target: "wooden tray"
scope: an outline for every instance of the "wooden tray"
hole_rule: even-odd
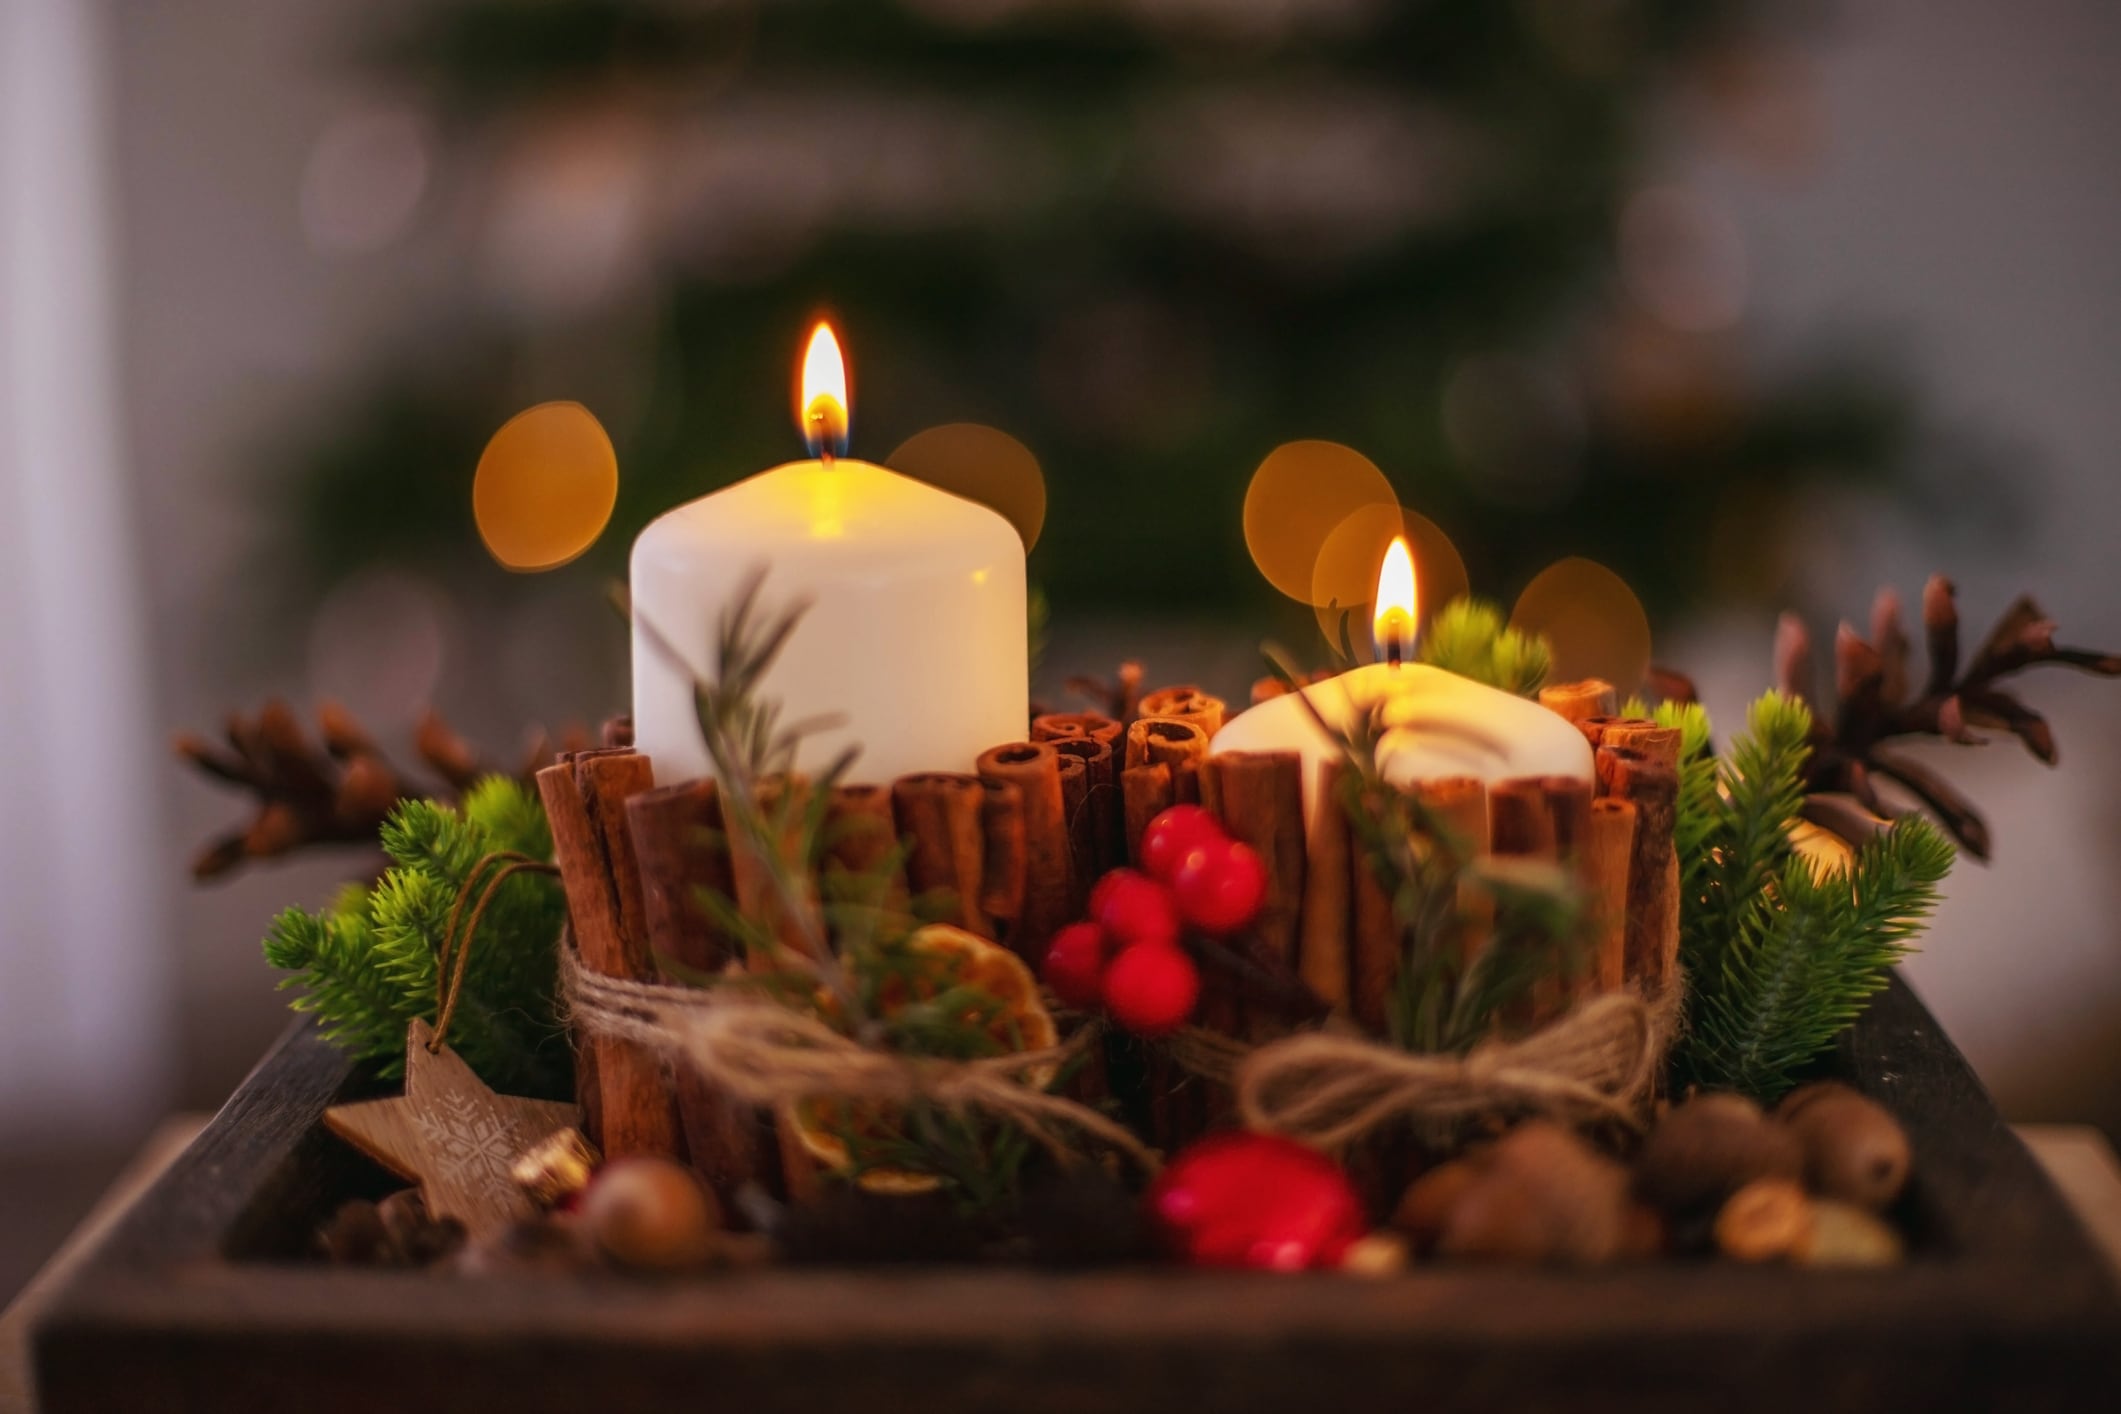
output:
[[[1918,1174],[1902,1213],[1915,1256],[1895,1271],[1817,1272],[1678,1262],[1585,1272],[1434,1267],[1383,1281],[1128,1269],[1069,1275],[1001,1269],[762,1271],[659,1285],[612,1277],[469,1278],[337,1268],[303,1262],[307,1238],[340,1199],[383,1187],[383,1179],[321,1129],[319,1111],[362,1085],[351,1066],[303,1026],[281,1040],[192,1146],[50,1303],[34,1337],[43,1408],[53,1414],[106,1410],[582,1414],[655,1409],[1038,1412],[1542,1409],[1713,1410],[2020,1408],[2111,1394],[2121,1377],[2121,1307],[2104,1263],[1923,1005],[1897,980],[1844,1043],[1838,1069],[1905,1119]]]

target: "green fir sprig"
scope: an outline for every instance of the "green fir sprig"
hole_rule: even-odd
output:
[[[1925,819],[1905,816],[1864,846],[1845,868],[1821,868],[1796,851],[1790,836],[1803,796],[1813,719],[1802,701],[1771,692],[1753,704],[1746,728],[1720,762],[1708,753],[1707,719],[1698,708],[1670,709],[1668,718],[1685,728],[1678,825],[1683,890],[1681,953],[1689,978],[1688,1025],[1674,1061],[1682,1082],[1773,1097],[1787,1089],[1859,1015],[1924,926],[1955,856],[1949,841]]]
[[[1549,646],[1542,636],[1509,626],[1501,610],[1490,602],[1465,596],[1444,605],[1421,632],[1419,661],[1521,696],[1535,697],[1547,678],[1551,663]]]
[[[407,1027],[413,1019],[437,1020],[438,974],[452,914],[481,859],[503,851],[541,860],[550,857],[551,841],[543,810],[528,788],[510,778],[488,777],[472,787],[461,810],[430,800],[400,802],[382,828],[382,844],[394,864],[376,884],[349,886],[321,913],[288,908],[275,919],[263,946],[268,963],[291,974],[281,985],[299,991],[293,1009],[318,1016],[324,1036],[389,1077],[401,1074]],[[564,893],[553,877],[520,872],[498,885],[468,949],[449,1033],[450,1043],[488,1084],[517,1094],[566,1094],[572,1082],[571,1055],[557,1014],[555,941],[565,916]]]

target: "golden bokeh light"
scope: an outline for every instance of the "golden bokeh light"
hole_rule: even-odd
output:
[[[1446,604],[1468,593],[1469,581],[1463,558],[1447,535],[1432,520],[1392,503],[1365,505],[1343,519],[1328,533],[1312,567],[1310,594],[1322,634],[1335,648],[1341,644],[1343,616],[1348,623],[1348,645],[1359,662],[1375,661],[1373,636],[1362,631],[1372,620],[1379,568],[1394,540],[1403,537],[1409,544],[1416,585],[1416,629]]]
[[[1618,574],[1594,561],[1574,556],[1555,563],[1537,575],[1520,596],[1511,618],[1512,626],[1545,636],[1553,653],[1549,682],[1562,683],[1595,677],[1613,683],[1623,698],[1642,686],[1651,658],[1651,631],[1641,601]]]
[[[1028,552],[1040,536],[1047,508],[1047,492],[1040,464],[1027,445],[999,429],[972,423],[952,423],[929,428],[907,439],[886,458],[885,465],[899,472],[995,510],[1016,527]]]
[[[473,486],[473,509],[479,533],[493,557],[510,570],[531,572],[554,569],[578,557],[594,543],[610,520],[617,498],[618,474],[614,446],[596,417],[578,402],[562,401],[537,405],[512,417],[489,441],[478,463]]]
[[[1375,503],[1396,503],[1396,495],[1382,472],[1365,456],[1351,448],[1330,441],[1308,440],[1287,443],[1273,450],[1255,471],[1245,497],[1243,516],[1247,547],[1261,574],[1280,592],[1301,602],[1319,603],[1312,595],[1314,569],[1329,536],[1352,514]],[[1366,581],[1357,592],[1366,600],[1374,586]],[[1374,574],[1376,561],[1373,557],[1364,575]]]

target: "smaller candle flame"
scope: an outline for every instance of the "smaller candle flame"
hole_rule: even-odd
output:
[[[1373,612],[1373,635],[1379,658],[1396,664],[1401,662],[1411,648],[1415,635],[1418,601],[1413,561],[1407,540],[1402,535],[1392,541],[1380,568]]]
[[[848,444],[850,405],[846,364],[830,323],[821,320],[813,331],[802,362],[798,395],[799,425],[811,454],[827,459],[844,454]]]

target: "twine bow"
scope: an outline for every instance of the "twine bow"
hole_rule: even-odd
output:
[[[1517,1041],[1486,1043],[1463,1056],[1413,1054],[1359,1037],[1319,1032],[1285,1038],[1244,1054],[1207,1052],[1198,1058],[1232,1076],[1240,1116],[1248,1128],[1286,1135],[1326,1151],[1338,1152],[1398,1119],[1445,1129],[1500,1112],[1537,1113],[1574,1124],[1611,1122],[1639,1130],[1638,1100],[1646,1094],[1670,1031],[1669,1005],[1653,1005],[1630,993],[1612,993],[1593,999],[1542,1030]]]
[[[1042,1090],[1038,1079],[1071,1059],[1084,1046],[1087,1032],[1063,1046],[962,1061],[902,1056],[867,1047],[818,1020],[755,994],[626,980],[598,974],[580,966],[571,949],[562,949],[563,981],[574,1023],[593,1034],[616,1037],[680,1057],[724,1091],[746,1104],[775,1109],[822,1098],[900,1106],[923,1100],[958,1115],[974,1112],[1013,1124],[1065,1162],[1077,1156],[1064,1131],[1075,1130],[1124,1153],[1150,1173],[1159,1166],[1154,1155],[1123,1126],[1074,1100]]]

